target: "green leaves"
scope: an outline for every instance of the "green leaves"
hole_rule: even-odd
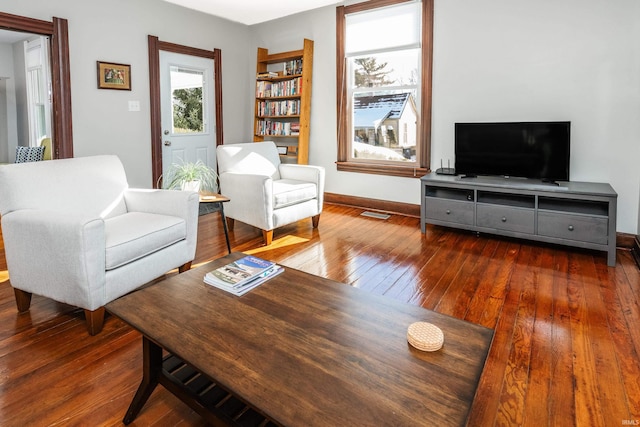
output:
[[[184,162],[180,164],[173,163],[168,172],[165,180],[163,180],[165,189],[181,189],[183,183],[193,181],[199,181],[201,190],[217,192],[217,172],[199,160],[195,162]]]

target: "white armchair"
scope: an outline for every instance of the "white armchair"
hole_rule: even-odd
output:
[[[233,231],[234,219],[262,229],[265,245],[271,244],[274,229],[311,216],[314,229],[318,226],[323,203],[325,173],[324,168],[316,166],[281,163],[277,148],[273,142],[226,144],[217,147],[217,155],[221,192],[231,200],[225,206],[225,213],[228,220],[229,228]]]
[[[104,318],[104,305],[177,267],[181,272],[189,269],[195,254],[197,238],[198,194],[194,192],[129,189],[124,169],[117,156],[95,156],[89,157],[6,165],[0,166],[0,216],[10,283],[14,289],[18,311],[23,312],[29,310],[32,293],[84,309],[89,333],[93,336],[102,329]]]

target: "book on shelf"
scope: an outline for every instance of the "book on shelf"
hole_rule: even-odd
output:
[[[267,72],[263,72],[257,73],[257,78],[271,78],[278,77],[280,74],[278,72],[268,71]]]
[[[207,284],[230,293],[237,296],[241,296],[253,289],[259,286],[273,277],[283,272],[284,268],[280,265],[274,264],[274,266],[259,274],[248,281],[240,285],[231,285],[225,284],[211,278],[211,276],[205,275],[204,282]]]

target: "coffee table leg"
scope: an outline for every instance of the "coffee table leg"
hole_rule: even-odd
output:
[[[162,348],[155,344],[145,337],[143,337],[143,378],[139,387],[133,399],[123,420],[124,425],[130,424],[137,416],[155,388],[158,383],[158,379],[162,370]]]

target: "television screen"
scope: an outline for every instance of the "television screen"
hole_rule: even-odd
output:
[[[556,122],[516,122],[494,123],[455,123],[455,169],[457,174],[466,175],[493,175],[541,179],[547,181],[569,181],[570,133],[570,122],[566,121]]]

